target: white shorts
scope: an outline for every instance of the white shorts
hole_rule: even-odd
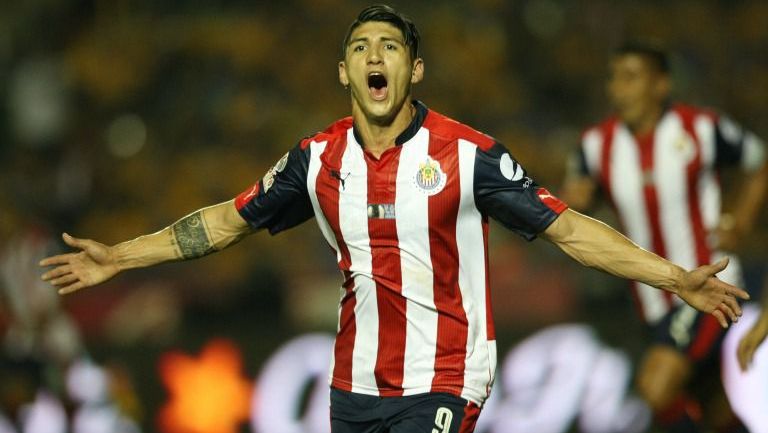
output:
[[[734,411],[751,433],[768,433],[768,341],[764,342],[755,353],[752,364],[746,372],[742,372],[738,364],[737,353],[738,344],[741,339],[756,321],[760,311],[758,306],[753,304],[744,304],[743,309],[743,314],[738,323],[732,325],[723,342],[722,351],[722,379],[727,396]]]

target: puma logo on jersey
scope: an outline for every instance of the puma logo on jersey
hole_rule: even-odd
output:
[[[335,178],[335,179],[339,180],[342,187],[342,190],[345,190],[345,181],[349,176],[352,173],[346,172],[348,173],[342,173],[339,171],[335,170],[331,170],[330,173],[331,177]]]

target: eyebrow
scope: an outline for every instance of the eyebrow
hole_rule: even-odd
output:
[[[400,39],[392,37],[388,37],[384,36],[379,38],[380,41],[389,42],[395,42],[401,45],[405,45],[404,41]],[[348,42],[348,45],[352,45],[353,43],[362,42],[368,42],[370,38],[366,37],[360,37],[352,39]]]

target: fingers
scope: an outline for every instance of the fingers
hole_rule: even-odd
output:
[[[81,240],[73,237],[67,233],[63,233],[62,236],[63,239],[66,244],[72,247],[79,248],[81,243]]]
[[[722,328],[728,328],[728,322],[725,317],[724,313],[718,309],[715,309],[711,314],[715,317],[720,324]]]
[[[71,284],[58,290],[58,293],[62,295],[74,292],[75,291],[79,290],[85,286],[81,281],[77,281],[77,282]]]
[[[750,299],[750,295],[745,291],[744,290],[737,287],[731,285],[727,285],[727,289],[726,289],[728,293],[743,300],[748,300]]]
[[[79,279],[76,275],[72,274],[68,274],[54,279],[50,281],[50,284],[54,286],[59,287],[71,284],[72,283],[79,280]]]
[[[707,265],[705,266],[710,275],[714,275],[720,272],[726,268],[729,262],[729,259],[730,258],[726,257],[713,264]]]
[[[61,265],[68,264],[75,254],[73,253],[67,253],[69,254],[64,254],[48,257],[43,259],[38,263],[42,267],[56,265]]]
[[[68,264],[64,265],[61,265],[43,274],[41,277],[44,281],[48,281],[54,278],[61,277],[59,276],[65,275],[71,272],[71,266]]]
[[[722,303],[735,313],[736,316],[742,316],[742,310],[740,305],[738,301],[734,297],[726,295]],[[735,321],[739,318],[737,317],[731,319]]]
[[[741,313],[734,311],[738,308],[738,304],[732,299],[727,299],[720,304],[717,309],[724,313],[729,320],[730,318],[730,322],[738,322],[738,319]],[[734,303],[736,308],[731,304],[727,301],[730,301]]]

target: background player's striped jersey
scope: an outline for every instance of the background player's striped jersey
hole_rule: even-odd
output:
[[[618,212],[625,232],[634,242],[688,269],[719,260],[723,253],[713,250],[716,240],[713,236],[721,215],[721,190],[718,177],[718,169],[723,166],[740,164],[747,171],[760,167],[764,158],[763,144],[755,136],[724,117],[711,112],[688,106],[674,105],[666,111],[652,132],[645,136],[636,136],[622,123],[613,117],[584,133],[580,150],[582,172],[595,178]],[[643,284],[636,284],[636,296],[645,319],[655,324],[674,304],[683,302],[678,298]],[[731,283],[741,285],[740,267],[733,259],[728,268],[718,276]]]
[[[396,140],[397,145],[376,158],[365,151],[350,118],[342,119],[320,133],[306,139],[279,161],[258,184],[235,199],[239,212],[252,226],[278,232],[315,216],[324,237],[335,252],[344,280],[340,295],[338,328],[331,371],[331,385],[343,390],[372,395],[397,396],[431,392],[449,392],[481,405],[487,398],[496,367],[495,337],[489,296],[487,247],[489,215],[529,240],[546,228],[567,206],[538,186],[502,146],[491,138],[432,111],[416,101],[417,114],[410,126]]]

